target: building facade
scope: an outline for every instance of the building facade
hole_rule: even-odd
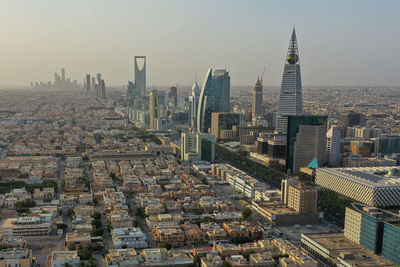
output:
[[[287,115],[300,115],[303,113],[302,94],[302,88],[300,68],[299,55],[295,30],[293,30],[285,63],[280,92],[279,102],[278,107],[278,111],[276,123],[276,130],[283,133],[286,133],[287,127]]]

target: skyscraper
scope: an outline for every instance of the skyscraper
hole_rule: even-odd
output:
[[[100,99],[105,100],[106,98],[105,84],[104,80],[101,80],[100,87]]]
[[[230,79],[229,72],[226,71],[226,69],[216,70],[212,76],[212,70],[210,67],[207,73],[200,93],[197,116],[197,131],[206,133],[211,126],[211,116],[212,112],[229,112],[230,108]]]
[[[63,83],[65,83],[66,79],[65,81],[65,70],[63,67],[61,70],[61,78]]]
[[[277,119],[276,126],[276,130],[280,132],[286,133],[287,129],[287,116],[292,115],[296,116],[301,115],[303,111],[302,98],[302,89],[300,68],[299,55],[296,36],[295,29],[293,29],[285,63],[281,86],[278,109]]]
[[[333,126],[328,130],[327,135],[327,157],[329,166],[334,167],[339,167],[340,163],[340,146],[341,134],[340,130],[337,126]]]
[[[101,73],[99,73],[95,76],[97,76],[97,82],[100,87],[101,83]]]
[[[91,79],[90,74],[87,74],[86,77],[86,86],[87,92],[89,92],[91,88]]]
[[[296,172],[302,167],[307,167],[316,157],[319,165],[326,163],[326,134],[327,116],[288,116],[287,131],[286,166],[286,170],[292,172]]]
[[[263,87],[262,83],[263,81],[258,78],[253,88],[252,111],[252,115],[253,119],[262,115],[263,111],[262,109],[263,95]]]
[[[150,129],[154,130],[156,127],[155,120],[159,118],[160,112],[160,108],[157,90],[155,89],[151,91],[150,96],[150,103],[149,107],[150,117]]]
[[[146,96],[146,57],[144,56],[135,56],[134,59],[135,80],[135,85],[137,89],[137,91],[140,95],[142,97]],[[142,59],[143,60],[143,64],[142,68],[139,68],[138,59]]]
[[[95,91],[95,87],[96,81],[95,77],[90,78],[92,79],[91,87],[93,91]]]
[[[191,95],[189,96],[190,112],[190,123],[193,129],[195,129],[197,125],[197,120],[196,122],[197,116],[198,106],[200,93],[200,89],[196,81],[195,82],[192,87]]]

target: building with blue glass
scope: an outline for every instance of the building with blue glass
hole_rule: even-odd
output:
[[[212,75],[212,69],[210,68],[207,73],[201,89],[200,94],[198,106],[197,119],[197,131],[207,133],[211,127],[211,120],[213,112],[230,112],[230,78],[229,73],[225,69],[217,70]]]

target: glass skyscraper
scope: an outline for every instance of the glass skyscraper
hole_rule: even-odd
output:
[[[302,98],[302,89],[300,67],[299,56],[296,35],[294,28],[293,30],[285,63],[281,86],[277,118],[276,125],[276,130],[283,133],[287,133],[287,116],[292,115],[301,115],[303,111]]]
[[[212,76],[212,69],[210,68],[207,73],[200,93],[197,116],[197,131],[205,133],[207,132],[211,126],[211,114],[214,112],[229,112],[230,108],[230,78],[229,73],[224,69],[220,70],[216,70]]]

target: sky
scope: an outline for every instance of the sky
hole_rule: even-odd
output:
[[[397,67],[400,60],[400,0],[337,0],[331,1],[309,0],[241,0],[137,0],[0,0],[0,86],[26,86],[32,81],[53,81],[54,73],[64,67],[67,76],[82,82],[86,73],[95,74],[100,72],[108,85],[121,86],[134,79],[133,70],[133,56],[144,54],[147,58],[147,87],[162,85],[191,85],[197,74],[197,81],[201,84],[208,68],[227,68],[230,72],[232,85],[252,85],[265,68],[264,85],[280,85],[285,58],[292,29],[295,24],[299,48],[303,85],[327,86],[340,85],[387,85],[400,86],[400,73]]]

